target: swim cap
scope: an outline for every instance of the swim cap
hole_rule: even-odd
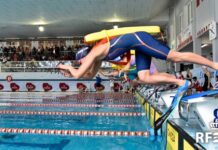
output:
[[[87,55],[88,55],[89,51],[90,53],[91,47],[87,46],[84,47],[80,48],[76,54],[76,60],[80,60],[81,59]]]

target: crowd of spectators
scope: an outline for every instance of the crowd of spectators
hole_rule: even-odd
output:
[[[44,61],[51,60],[49,61],[58,60],[75,60],[75,53],[79,47],[80,46],[71,47],[70,45],[69,47],[61,46],[43,47],[35,48],[34,46],[32,49],[25,47],[18,47],[12,46],[14,47],[8,46],[10,47],[0,47],[0,60],[3,61],[29,61],[33,60],[38,61]]]

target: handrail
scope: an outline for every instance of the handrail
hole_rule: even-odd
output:
[[[61,62],[67,65],[70,65],[77,68],[80,65],[78,61],[74,60],[70,61],[64,61],[60,60],[62,61],[9,61],[5,63],[1,63],[0,66],[1,73],[2,72],[50,72],[55,70],[57,65]],[[110,64],[107,62],[103,62],[102,66],[100,67],[105,68],[111,68]]]

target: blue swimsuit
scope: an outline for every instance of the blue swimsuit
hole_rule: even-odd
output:
[[[108,55],[103,59],[107,61],[112,60],[113,60],[118,57],[131,50],[134,49],[136,53],[136,63],[137,71],[145,70],[149,70],[150,68],[151,62],[151,58],[154,57],[159,59],[166,60],[170,49],[169,47],[161,43],[155,39],[149,34],[145,32],[134,32],[136,33],[132,33],[119,36],[110,40],[110,47]]]

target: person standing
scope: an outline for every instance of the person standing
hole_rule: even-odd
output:
[[[111,91],[114,91],[114,80],[115,79],[111,78],[110,83],[110,87]]]
[[[182,73],[182,71],[180,71],[179,74],[178,79],[184,80],[185,78]]]
[[[96,79],[96,86],[98,87],[102,86],[101,85],[102,80],[99,74],[97,74]]]
[[[203,91],[206,91],[210,89],[211,87],[212,89],[211,80],[211,75],[207,67],[203,66],[202,69],[203,67],[204,74],[204,78]]]
[[[186,75],[187,80],[192,81],[192,73],[189,68],[187,71],[187,77]]]
[[[214,89],[218,89],[218,75],[216,75],[216,81],[213,87]]]

